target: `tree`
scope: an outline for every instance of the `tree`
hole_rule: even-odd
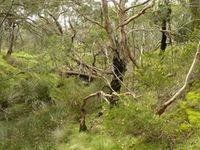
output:
[[[137,67],[139,67],[136,62],[136,60],[132,52],[128,43],[128,34],[127,27],[130,22],[136,19],[142,15],[149,9],[153,6],[154,2],[149,0],[139,5],[131,6],[127,7],[127,0],[119,0],[121,1],[112,0],[114,7],[115,16],[112,20],[109,10],[110,12],[110,7],[107,0],[101,0],[101,1],[102,19],[103,17],[102,23],[92,19],[85,16],[86,19],[94,24],[98,25],[99,27],[104,29],[106,32],[109,42],[109,46],[112,51],[113,76],[111,81],[110,84],[111,93],[115,92],[118,93],[120,92],[123,80],[124,74],[125,74],[128,61],[131,60],[133,64]],[[128,15],[130,10],[138,6],[142,6],[145,5],[144,8],[139,11],[135,14],[130,16]],[[80,127],[80,131],[85,130],[85,123],[83,120]],[[115,104],[116,103],[116,99],[112,99],[114,98],[112,96],[109,100],[111,104]]]
[[[132,16],[127,15],[129,10],[133,8],[134,8],[134,6],[126,7],[127,0],[122,0],[118,2],[114,0],[112,1],[114,5],[116,14],[117,14],[116,19],[117,17],[116,25],[114,25],[114,24],[110,18],[109,14],[109,10],[108,1],[106,0],[102,0],[101,4],[103,16],[103,19],[104,25],[102,26],[105,30],[109,38],[110,42],[110,46],[113,52],[113,58],[112,62],[114,70],[113,71],[113,77],[111,83],[110,83],[112,91],[116,92],[120,92],[121,87],[123,80],[124,73],[126,72],[126,66],[129,58],[131,60],[136,67],[138,67],[138,66],[130,48],[128,44],[128,39],[126,27],[129,23],[137,18],[146,12],[146,10],[152,7],[152,3],[146,6],[136,14]]]
[[[166,29],[167,31],[167,24],[170,31],[170,21],[171,9],[171,5],[169,0],[164,0],[163,2],[163,0],[158,2],[158,7],[156,11],[154,12],[155,22],[157,24],[161,26],[161,34],[162,32],[161,40],[161,44],[160,46],[161,52],[164,52],[167,46],[167,34]]]

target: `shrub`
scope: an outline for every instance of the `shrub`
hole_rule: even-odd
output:
[[[20,100],[24,101],[26,103],[31,105],[35,108],[39,107],[42,104],[47,103],[51,104],[52,102],[51,95],[50,97],[50,92],[49,83],[44,80],[38,79],[31,79],[27,80],[22,80],[18,86],[15,88],[18,88],[21,95]]]
[[[155,144],[162,144],[162,146],[171,147],[177,142],[181,142],[184,140],[181,136],[182,132],[180,132],[180,126],[184,121],[184,117],[179,110],[173,112],[166,115],[162,117],[157,116],[152,110],[154,103],[153,97],[148,96],[145,100],[140,99],[138,102],[133,102],[132,100],[128,100],[124,98],[121,99],[122,103],[118,106],[113,108],[105,114],[104,113],[105,118],[103,122],[104,127],[106,131],[112,136],[119,137],[119,138],[126,137],[131,137],[136,139],[140,139],[134,142],[130,142],[124,149],[128,149],[128,147],[132,145],[136,145],[141,143],[146,144],[150,143]],[[179,115],[183,116],[181,119]],[[122,145],[125,143],[121,143]]]

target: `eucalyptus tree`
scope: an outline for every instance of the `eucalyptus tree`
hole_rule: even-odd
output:
[[[96,18],[95,18],[93,9],[89,4],[87,5],[90,12],[91,16],[87,15],[82,12],[79,12],[83,17],[91,23],[97,26],[105,32],[106,37],[107,38],[103,39],[107,44],[108,42],[110,51],[112,51],[112,56],[113,76],[110,85],[111,93],[114,92],[120,92],[121,88],[123,84],[123,78],[127,69],[127,64],[130,60],[132,62],[134,66],[139,67],[136,61],[135,57],[128,41],[128,33],[130,29],[129,24],[134,20],[145,14],[147,10],[151,8],[154,4],[154,0],[148,0],[144,2],[134,5],[130,5],[128,4],[128,0],[114,0],[110,1],[106,0],[101,0],[99,15],[102,17]],[[130,9],[131,10],[136,7],[143,7],[134,14],[130,13]],[[113,99],[109,99],[111,104],[115,104],[117,100]],[[83,128],[81,129],[85,130],[85,127],[83,122]],[[81,3],[82,1],[76,1],[76,3]],[[83,1],[85,2],[90,2],[88,1]]]
[[[64,5],[65,5],[64,1],[50,0],[52,1],[42,0],[33,1],[31,0],[14,0],[12,1],[3,1],[0,3],[2,8],[1,11],[0,16],[1,20],[0,21],[0,25],[3,26],[3,25],[8,28],[9,34],[9,43],[7,55],[11,55],[13,50],[14,42],[16,39],[17,34],[16,33],[18,29],[19,33],[21,30],[25,30],[38,36],[42,38],[43,38],[50,35],[56,34],[60,35],[64,33],[63,32],[62,26],[59,21],[58,21],[61,14],[63,14],[62,7]]]
[[[12,54],[13,50],[14,43],[16,39],[17,36],[16,33],[18,29],[19,31],[20,25],[24,24],[25,20],[30,16],[30,13],[27,13],[30,5],[29,6],[29,1],[13,0],[11,1],[4,1],[1,3],[1,7],[2,9],[0,15],[1,20],[2,20],[0,25],[6,29],[8,30],[9,38],[9,43],[8,47],[7,56],[9,56]],[[34,9],[35,9],[34,5],[32,5],[31,8],[34,7]]]
[[[96,24],[105,30],[106,33],[109,41],[109,46],[112,51],[113,78],[110,84],[110,87],[113,92],[120,92],[121,86],[122,86],[123,78],[124,74],[125,74],[128,61],[131,60],[133,64],[137,67],[139,67],[134,56],[130,46],[128,42],[128,26],[132,21],[136,19],[142,15],[149,9],[153,6],[153,1],[149,0],[137,5],[133,5],[129,6],[127,5],[128,1],[126,0],[122,0],[118,1],[116,0],[112,0],[112,3],[113,7],[110,6],[107,0],[102,0],[101,3],[101,8],[103,19],[103,24],[93,21]],[[136,7],[138,6],[142,6],[144,7],[133,15],[130,15],[130,10]],[[111,14],[111,9],[114,13],[114,19],[112,19]]]
[[[7,20],[9,23],[9,27],[11,28],[10,31],[10,35],[11,43],[9,49],[10,50],[12,50],[13,37],[12,36],[13,34],[11,33],[15,32],[13,30],[14,26],[13,23],[14,25],[13,21],[14,21],[13,17],[10,13],[13,7],[14,3],[14,1],[12,0],[12,1],[8,3],[9,2],[1,1],[0,4],[1,9],[0,14],[0,31],[1,29],[0,38],[0,45],[2,46],[3,35],[4,29],[4,24]]]

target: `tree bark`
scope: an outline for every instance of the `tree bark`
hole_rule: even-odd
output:
[[[3,43],[2,34],[3,34],[1,28],[0,31],[1,29],[0,33],[1,31],[0,36],[0,52],[1,54],[2,46],[2,41]]]
[[[114,68],[113,73],[113,78],[111,82],[111,87],[113,91],[118,93],[119,91],[120,93],[121,86],[121,82],[123,82],[123,76],[126,70],[126,65],[125,61],[118,56],[119,55],[114,55],[113,60],[113,64]]]
[[[160,50],[164,52],[167,46],[167,37],[165,32],[164,31],[166,30],[167,22],[165,19],[162,21],[162,34],[161,45],[160,49],[162,49]]]
[[[14,39],[14,35],[15,23],[13,22],[11,23],[10,32],[10,36],[9,40],[10,38],[9,48],[7,52],[7,56],[10,56],[11,55],[13,51]]]

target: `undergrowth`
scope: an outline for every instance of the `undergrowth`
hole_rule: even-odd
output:
[[[98,98],[94,98],[89,101],[86,107],[86,121],[89,131],[85,133],[79,133],[79,124],[80,108],[83,98],[88,95],[102,89],[105,84],[102,80],[98,80],[88,83],[76,77],[60,77],[56,72],[55,64],[52,63],[47,55],[42,63],[40,56],[23,52],[17,52],[9,61],[0,56],[0,120],[0,149],[13,150],[45,149],[72,150],[144,150],[184,149],[191,150],[200,149],[199,137],[200,129],[200,110],[199,106],[200,98],[200,80],[196,78],[199,73],[199,68],[195,68],[188,90],[167,110],[163,116],[159,117],[155,115],[156,109],[180,88],[190,65],[196,48],[196,43],[191,43],[187,46],[179,47],[175,46],[167,48],[165,55],[161,58],[157,52],[153,53],[147,53],[142,56],[143,63],[140,69],[136,69],[134,73],[128,73],[125,78],[125,83],[129,82],[128,88],[132,89],[139,96],[136,100],[129,96],[121,96],[118,105],[111,109],[108,104],[98,100]],[[104,114],[98,118],[97,115],[100,111]],[[123,87],[122,91],[126,91],[126,87]],[[129,79],[135,79],[131,83]]]

